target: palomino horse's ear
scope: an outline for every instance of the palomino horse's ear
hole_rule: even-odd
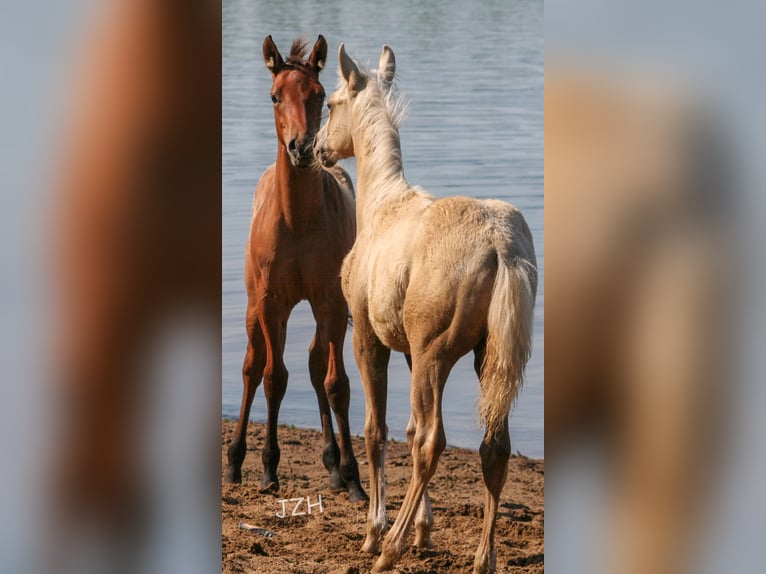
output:
[[[351,95],[362,90],[366,85],[366,81],[364,77],[360,72],[356,64],[348,55],[345,50],[345,46],[342,42],[339,48],[339,62],[342,76],[348,84]]]
[[[327,56],[327,43],[324,37],[320,34],[314,46],[311,54],[308,60],[309,65],[318,73],[324,68]]]
[[[284,62],[280,53],[272,39],[271,34],[265,38],[263,45],[263,54],[266,67],[271,71],[273,75],[277,75]]]
[[[377,73],[382,84],[386,89],[390,88],[394,79],[396,65],[394,53],[392,49],[388,45],[384,45],[380,59]]]

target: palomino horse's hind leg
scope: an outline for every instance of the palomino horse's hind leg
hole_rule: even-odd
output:
[[[427,487],[420,502],[415,519],[415,545],[419,548],[432,548],[431,532],[433,524],[433,515]],[[415,421],[412,412],[406,430],[406,435],[409,449],[412,450],[415,433]],[[411,354],[404,354],[410,371],[412,370]]]
[[[356,320],[353,336],[355,354],[364,388],[366,400],[365,441],[370,471],[370,501],[368,513],[366,538],[362,548],[364,552],[376,554],[380,551],[381,544],[387,524],[385,501],[385,459],[387,432],[386,417],[387,385],[388,387],[387,369],[391,351],[381,343],[375,334],[364,313],[353,313]]]
[[[266,362],[263,375],[264,391],[267,402],[267,434],[262,453],[264,472],[261,491],[278,491],[279,485],[277,470],[280,459],[280,451],[277,438],[278,414],[287,387],[288,373],[283,361],[283,355],[286,333],[286,322],[289,311],[285,312],[283,316],[275,302],[268,296],[261,300],[258,309],[258,315],[263,331],[266,349]]]
[[[507,473],[507,465],[510,454],[511,445],[507,417],[503,425],[494,437],[485,436],[480,448],[480,453],[482,464],[483,479],[485,484],[485,505],[483,530],[474,563],[474,574],[495,572],[495,548],[494,543],[495,523],[499,497],[505,482]],[[474,369],[480,378],[486,349],[486,335],[474,350]]]
[[[415,519],[415,545],[419,548],[432,548],[431,532],[433,524],[433,515],[427,485],[420,501]],[[411,452],[415,435],[415,422],[412,413],[406,431],[407,441]]]
[[[480,452],[485,490],[485,503],[483,528],[474,563],[474,574],[486,574],[495,572],[495,524],[499,497],[506,480],[507,470],[511,449],[511,445],[507,417],[501,426],[493,436],[485,435],[480,447]]]
[[[340,452],[340,462],[337,468],[340,474],[341,486],[347,488],[350,501],[364,501],[368,498],[361,485],[357,461],[353,452],[348,414],[350,399],[350,387],[343,360],[343,344],[347,327],[347,308],[338,289],[337,300],[326,313],[319,309],[313,310],[317,321],[319,338],[326,356],[326,368],[322,376],[322,387],[328,401],[335,414],[339,432]],[[332,437],[332,426],[330,422],[329,428]]]
[[[241,483],[241,469],[246,453],[246,435],[249,416],[254,395],[261,381],[265,362],[265,343],[261,327],[254,308],[250,308],[247,315],[248,346],[242,369],[243,385],[243,394],[239,418],[234,437],[227,451],[227,467],[224,479],[226,483]]]
[[[436,469],[438,460],[446,445],[446,437],[444,432],[441,406],[444,384],[452,366],[452,362],[442,359],[444,348],[433,341],[427,355],[414,355],[411,392],[412,415],[415,423],[415,431],[412,442],[413,474],[404,500],[394,525],[385,538],[381,555],[372,568],[372,572],[383,572],[391,569],[404,551],[407,537],[412,526],[428,484]]]

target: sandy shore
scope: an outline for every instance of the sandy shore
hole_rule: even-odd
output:
[[[332,493],[328,487],[328,476],[320,461],[321,441],[319,431],[280,427],[281,462],[280,467],[281,490],[278,495],[258,493],[262,470],[259,453],[265,434],[265,425],[252,423],[249,427],[247,456],[243,469],[243,485],[222,485],[222,547],[223,573],[296,574],[351,574],[368,572],[375,558],[359,551],[365,534],[366,504],[350,503],[345,493]],[[443,454],[430,487],[434,515],[433,550],[419,550],[411,546],[397,565],[400,574],[439,574],[447,572],[470,572],[480,532],[483,512],[483,489],[478,452],[449,447]],[[497,569],[499,573],[543,573],[544,567],[544,462],[513,455],[497,521]],[[395,519],[410,477],[410,458],[406,443],[391,441],[388,447],[387,480],[388,517],[391,522]],[[365,490],[368,486],[368,471],[363,439],[356,437],[354,443]],[[225,451],[234,430],[234,422],[222,421],[222,463],[225,463]],[[282,499],[294,499],[308,496],[313,512],[308,515],[305,501],[295,508],[297,501],[284,503],[284,519],[276,515],[283,513]],[[263,530],[247,530],[240,527],[241,522]],[[316,506],[320,494],[323,508]]]

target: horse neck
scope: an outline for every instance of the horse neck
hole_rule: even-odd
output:
[[[280,208],[287,227],[293,231],[300,232],[308,229],[316,218],[322,206],[323,179],[321,171],[313,168],[297,168],[292,165],[284,145],[280,144],[277,152],[275,187],[280,204]]]
[[[356,122],[357,128],[352,135],[356,157],[357,173],[357,193],[356,204],[357,228],[361,229],[377,210],[385,203],[401,196],[410,188],[404,176],[403,171],[399,133],[384,110],[374,107],[365,111],[360,121]]]

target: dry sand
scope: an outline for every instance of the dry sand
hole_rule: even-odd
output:
[[[258,489],[262,475],[260,451],[265,435],[265,425],[251,423],[248,432],[248,452],[243,468],[243,484],[222,486],[222,547],[223,573],[296,574],[347,574],[368,572],[375,558],[360,551],[364,539],[367,503],[350,503],[345,493],[332,493],[328,487],[329,479],[320,459],[322,446],[319,431],[281,426],[279,430],[281,452],[280,477],[281,491],[277,494],[261,494]],[[430,494],[434,511],[433,550],[419,550],[412,545],[397,563],[400,574],[470,572],[481,529],[483,510],[483,488],[478,452],[448,447],[441,457],[437,471],[430,484]],[[544,567],[544,462],[516,455],[511,460],[497,521],[497,573],[543,573]],[[411,472],[410,457],[406,443],[390,441],[387,451],[387,506],[389,521],[393,523],[405,493]],[[286,504],[286,518],[276,516],[283,506],[278,500],[308,496],[313,506],[321,493],[323,508],[313,507],[311,515],[291,516],[295,503]],[[368,470],[363,439],[354,437],[354,450],[359,461],[363,487],[368,488]],[[222,421],[222,463],[225,463],[225,451],[234,431],[234,421]],[[241,522],[275,533],[273,537],[240,528]],[[306,512],[305,504],[297,512]]]

